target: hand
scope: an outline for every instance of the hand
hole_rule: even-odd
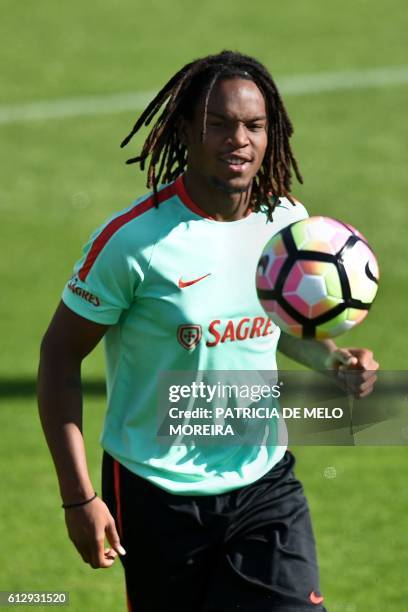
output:
[[[359,399],[365,397],[371,393],[377,379],[376,372],[379,368],[379,364],[374,358],[372,351],[362,348],[341,348],[333,351],[326,360],[326,368],[336,371],[338,381],[343,389],[350,393],[355,397]]]
[[[85,562],[90,564],[92,568],[107,568],[113,565],[118,554],[122,555],[127,554],[121,545],[119,536],[116,529],[115,522],[106,505],[99,497],[86,505],[68,509],[65,512],[65,519],[69,536]],[[111,546],[111,548],[105,548],[105,536]]]

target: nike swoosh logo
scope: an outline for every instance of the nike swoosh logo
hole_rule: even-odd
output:
[[[179,279],[178,284],[179,288],[184,288],[192,285],[198,282],[211,275],[211,273],[209,273],[205,275],[193,280],[189,281],[183,281],[182,278]]]
[[[309,597],[311,603],[315,604],[319,604],[323,602],[324,601],[324,597],[318,595],[313,591],[312,591]]]

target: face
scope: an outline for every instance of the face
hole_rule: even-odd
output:
[[[183,132],[188,152],[188,170],[191,175],[227,193],[239,193],[247,191],[262,164],[267,145],[267,117],[265,100],[260,90],[253,81],[240,78],[228,78],[217,82],[210,95],[207,112],[206,131],[202,140],[202,133],[204,122],[205,95],[199,100],[192,119],[183,121]]]

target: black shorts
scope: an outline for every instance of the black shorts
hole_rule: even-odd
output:
[[[280,462],[257,482],[243,488],[219,495],[189,496],[171,494],[132,473],[105,452],[103,462],[103,497],[116,521],[122,544],[128,553],[121,559],[124,565],[129,610],[135,612],[228,612],[234,610],[253,612],[271,612],[324,611],[320,592],[314,539],[308,506],[300,483],[293,474],[294,456],[288,451]]]

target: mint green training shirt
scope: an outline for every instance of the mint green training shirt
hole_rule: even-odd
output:
[[[268,221],[265,212],[251,213],[245,218],[231,222],[219,222],[209,217],[195,205],[185,190],[183,176],[174,182],[164,187],[158,193],[160,204],[156,209],[151,194],[141,198],[128,208],[115,215],[92,236],[63,293],[63,300],[67,307],[86,319],[111,326],[105,335],[108,405],[101,442],[104,449],[128,469],[164,489],[177,494],[216,494],[246,485],[257,480],[274,466],[283,456],[287,446],[193,447],[184,445],[164,446],[157,441],[157,406],[156,389],[158,373],[164,370],[276,370],[276,351],[280,330],[270,321],[260,305],[256,295],[255,276],[258,259],[267,240],[280,229],[308,215],[302,204],[293,205],[283,197],[273,215],[273,222]]]

